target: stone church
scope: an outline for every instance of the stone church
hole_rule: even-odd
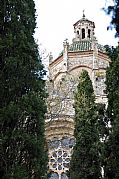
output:
[[[61,54],[55,60],[50,54],[49,61],[49,77],[47,83],[47,88],[49,95],[47,102],[48,108],[46,123],[46,137],[48,146],[49,164],[49,169],[50,175],[52,179],[66,179],[68,178],[66,174],[69,168],[72,151],[73,147],[75,144],[75,139],[73,135],[74,129],[74,110],[73,106],[74,100],[74,94],[77,88],[78,81],[80,74],[83,69],[88,71],[88,73],[92,82],[97,103],[103,103],[107,104],[107,101],[105,87],[105,83],[106,69],[109,64],[109,59],[107,55],[103,46],[99,44],[95,36],[94,30],[95,28],[95,23],[87,19],[83,13],[83,17],[73,25],[74,29],[74,37],[71,44],[69,44],[67,38],[63,43],[63,50]]]

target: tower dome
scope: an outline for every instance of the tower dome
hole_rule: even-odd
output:
[[[85,18],[85,15],[83,11],[83,17],[72,26],[74,26],[74,30],[75,36],[74,41],[85,40],[90,40],[88,39],[92,40],[94,37],[94,33],[95,23]]]
[[[103,45],[98,44],[97,38],[96,40],[94,29],[95,29],[95,23],[92,21],[88,20],[85,16],[84,12],[83,11],[83,15],[81,19],[76,22],[73,26],[74,26],[74,32],[75,36],[72,41],[72,44],[69,45],[69,50],[70,52],[83,51],[87,51],[94,50],[94,44],[96,44],[96,48],[100,51],[105,53],[105,49]]]

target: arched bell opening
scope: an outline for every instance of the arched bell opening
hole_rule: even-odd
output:
[[[88,38],[92,37],[91,36],[91,31],[92,30],[88,29]]]
[[[85,39],[85,29],[83,27],[82,32],[82,39]]]

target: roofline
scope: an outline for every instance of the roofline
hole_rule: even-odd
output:
[[[93,56],[93,50],[88,50],[84,51],[86,50],[82,51],[78,50],[80,51],[68,51],[69,57],[71,53],[72,54],[76,54],[79,53],[83,55],[85,53],[86,56],[89,52],[91,56],[92,54]],[[48,65],[51,67],[56,64],[60,63],[63,59],[63,54],[61,54],[61,55],[57,57],[54,61],[53,61]],[[111,61],[107,53],[105,52],[103,52],[98,49],[98,53],[99,57],[101,54],[105,60],[109,62],[111,62]]]
[[[87,19],[83,19],[83,18],[77,21],[77,22],[73,24],[74,28],[79,22],[85,21],[89,21],[87,22],[93,23],[95,29],[95,23],[94,22]]]
[[[59,58],[63,57],[63,54],[62,54],[59,56],[48,65],[51,66],[55,63],[57,63],[58,60],[62,60]]]

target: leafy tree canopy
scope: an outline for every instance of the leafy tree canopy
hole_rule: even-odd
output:
[[[108,29],[112,27],[113,26],[114,27],[116,31],[116,35],[114,36],[119,37],[119,0],[113,0],[114,5],[110,6],[109,5],[107,9],[104,8],[105,12],[110,15],[111,13],[112,18],[111,22],[111,26],[108,27]]]
[[[24,178],[28,179],[33,178],[39,178],[43,176],[45,177],[47,165],[47,156],[45,150],[44,123],[44,116],[46,112],[45,97],[46,97],[45,90],[45,84],[43,80],[43,77],[45,73],[38,51],[38,47],[34,39],[34,35],[36,24],[35,5],[33,0],[5,0],[1,3],[0,14],[0,118],[1,150],[1,178],[17,178],[19,179]]]
[[[93,87],[87,71],[83,71],[79,79],[79,82],[75,96],[75,106],[74,104],[75,110],[75,128],[74,135],[76,139],[76,145],[75,145],[71,161],[70,169],[69,174],[71,179],[75,179],[79,178],[88,179],[92,178],[96,179],[100,178],[101,175],[100,170],[100,163],[98,147],[99,143],[98,122],[97,111],[95,103],[95,99],[94,94]]]

